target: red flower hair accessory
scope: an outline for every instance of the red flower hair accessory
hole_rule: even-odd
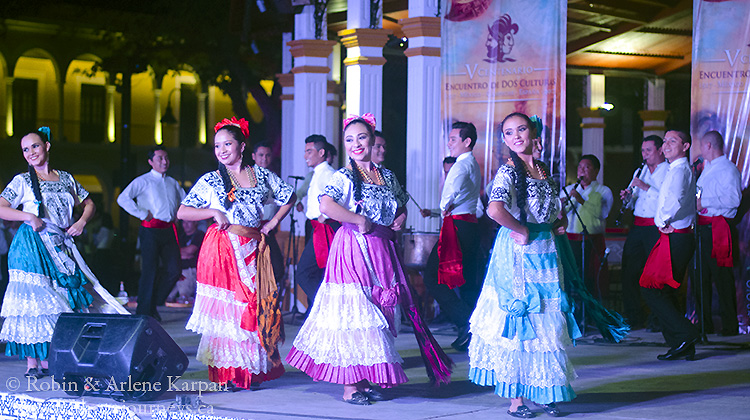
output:
[[[216,132],[223,127],[227,125],[231,125],[240,128],[241,131],[244,137],[247,139],[249,138],[249,123],[243,118],[238,120],[235,116],[230,119],[224,119],[220,122],[216,124],[214,128]]]
[[[366,113],[360,116],[351,114],[348,118],[344,119],[343,126],[345,127],[352,121],[357,119],[361,119],[368,123],[374,131],[376,128],[376,121],[374,115],[371,113]]]

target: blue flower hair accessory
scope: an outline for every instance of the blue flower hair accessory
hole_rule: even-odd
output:
[[[50,142],[52,141],[51,130],[50,128],[46,126],[41,126],[43,127],[39,127],[37,131],[40,133],[42,133],[46,136],[45,140],[46,142]]]
[[[540,117],[536,115],[534,115],[530,117],[531,122],[534,124],[536,132],[536,137],[541,138],[543,127],[543,123]]]

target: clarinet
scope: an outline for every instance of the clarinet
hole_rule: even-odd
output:
[[[625,199],[622,200],[622,205],[618,216],[614,224],[619,227],[622,223],[621,220],[623,216],[631,201],[634,188],[631,180],[631,184],[626,189],[628,193]],[[643,170],[646,166],[646,160],[642,160],[642,165],[638,168],[634,178],[639,178]]]

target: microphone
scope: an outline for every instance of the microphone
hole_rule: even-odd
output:
[[[578,177],[576,182],[573,187],[571,191],[576,190],[579,185],[580,185],[582,181],[582,177]]]
[[[306,178],[302,176],[297,176],[291,175],[289,176],[288,177],[288,178],[300,180],[304,180]]]
[[[704,160],[703,157],[698,157],[693,163],[691,166],[691,168],[695,169],[696,168],[701,164],[705,161]]]

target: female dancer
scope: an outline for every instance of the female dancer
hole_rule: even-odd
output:
[[[29,133],[21,139],[21,148],[28,165],[28,172],[17,174],[0,194],[0,219],[23,221],[9,249],[9,281],[0,315],[5,318],[0,335],[0,340],[7,342],[6,355],[28,360],[26,376],[40,378],[48,375],[48,351],[53,332],[59,315],[64,312],[86,312],[90,311],[129,314],[101,285],[80,256],[72,238],[81,234],[87,222],[94,214],[95,206],[88,193],[68,172],[49,168],[50,129],[42,126],[37,132]],[[77,221],[73,221],[73,208],[79,205],[83,207],[82,215]]]
[[[563,347],[580,336],[567,296],[563,289],[563,271],[554,236],[564,234],[566,219],[558,219],[561,204],[554,184],[545,165],[532,158],[534,130],[532,121],[524,114],[512,113],[501,122],[503,138],[511,153],[511,159],[499,169],[494,180],[487,214],[501,225],[493,250],[482,292],[470,321],[472,340],[469,348],[470,366],[469,377],[472,382],[485,386],[494,386],[496,395],[512,399],[508,415],[528,419],[534,415],[523,401],[524,397],[540,405],[549,415],[556,416],[560,414],[555,402],[573,400],[575,394],[569,382],[575,375]]]
[[[207,173],[200,178],[182,202],[177,215],[179,219],[196,221],[212,218],[217,222],[209,227],[200,250],[197,266],[197,293],[193,311],[186,328],[202,335],[197,352],[197,359],[209,367],[209,380],[232,387],[247,388],[278,377],[284,372],[277,346],[283,339],[283,324],[278,307],[278,296],[265,237],[286,216],[295,200],[293,189],[272,172],[258,166],[243,164],[243,154],[249,133],[247,120],[234,118],[221,121],[215,127],[214,149],[220,170]],[[271,197],[280,208],[270,221],[260,228],[264,204]]]
[[[323,282],[307,319],[296,337],[286,361],[315,379],[344,385],[343,400],[348,403],[366,405],[383,399],[382,395],[373,389],[370,381],[387,388],[408,381],[401,366],[402,360],[394,346],[401,318],[398,303],[402,304],[415,327],[415,332],[432,381],[448,382],[452,362],[442,351],[426,328],[413,304],[404,272],[394,244],[394,231],[402,228],[406,215],[404,207],[408,199],[392,172],[371,162],[375,121],[371,114],[351,118],[344,121],[344,141],[350,164],[335,173],[320,198],[321,212],[342,223],[332,242]]]

